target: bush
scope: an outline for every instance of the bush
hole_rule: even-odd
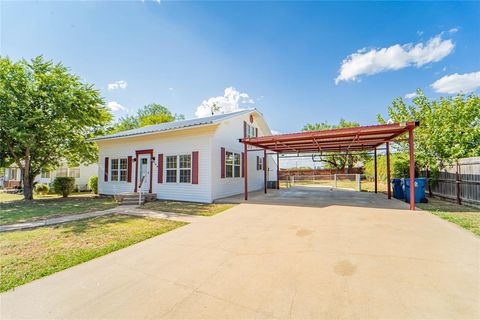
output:
[[[64,197],[66,197],[71,193],[72,193],[75,188],[75,178],[71,177],[56,177],[53,182],[52,185],[53,189],[55,193],[60,194]]]
[[[42,194],[43,195],[48,194],[49,190],[49,186],[46,184],[41,183],[37,183],[34,188],[36,193],[38,194]]]
[[[94,194],[97,194],[98,192],[98,176],[91,176],[89,179],[88,185],[90,189],[91,189]]]
[[[390,154],[391,178],[409,178],[409,158],[408,154],[398,153]],[[386,181],[386,156],[382,155],[377,155],[377,172],[379,181]],[[372,156],[364,165],[364,172],[369,180],[373,180],[374,174],[374,160]],[[417,164],[415,167],[415,175],[418,176],[419,170]]]

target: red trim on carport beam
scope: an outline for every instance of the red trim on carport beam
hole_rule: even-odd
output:
[[[414,143],[413,128],[409,128],[408,132],[409,134],[409,156],[410,166],[409,170],[410,176],[410,210],[415,210],[415,170],[414,163],[415,165],[414,158]]]
[[[396,130],[362,131],[354,131],[349,133],[335,134],[327,134],[321,131],[299,133],[295,134],[280,135],[272,136],[264,136],[256,138],[255,137],[247,138],[247,141],[267,142],[272,141],[287,142],[291,141],[304,140],[309,140],[313,138],[319,139],[336,138],[353,137],[357,136],[379,135],[384,134],[386,135],[391,134],[395,136],[402,134],[407,131],[409,127],[397,129]]]
[[[137,192],[138,184],[138,156],[141,154],[150,154],[150,180],[149,193],[152,193],[153,175],[153,149],[145,149],[141,150],[136,150],[136,164],[135,183],[135,187],[134,192]]]
[[[377,146],[391,141],[384,141],[387,139],[382,139],[380,140],[363,140],[356,142],[353,144],[349,141],[341,141],[338,143],[331,142],[325,143],[319,143],[319,147],[315,144],[314,148],[321,149],[325,147],[343,147],[343,146],[352,148],[359,145],[368,145]],[[282,142],[283,147],[288,148],[286,147],[293,148],[303,148],[305,147],[312,148],[312,143],[290,144],[283,144]],[[251,144],[257,147],[269,148],[270,144],[269,145],[261,144]],[[271,147],[275,149],[275,144],[272,144]]]

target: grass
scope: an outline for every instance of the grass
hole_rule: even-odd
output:
[[[429,202],[427,203],[421,203],[417,204],[417,207],[429,211],[434,214],[441,218],[456,224],[470,231],[480,237],[480,209],[475,208],[456,204],[448,201],[442,200],[435,198],[428,198]]]
[[[25,231],[3,232],[0,237],[0,268],[1,272],[0,283],[0,291],[4,291],[84,262],[131,245],[172,230],[186,224],[184,222],[117,215],[93,218],[49,227],[43,227]]]
[[[231,208],[235,206],[235,204],[209,204],[192,202],[172,201],[165,201],[160,200],[152,202],[148,202],[143,206],[148,209],[166,212],[170,212],[186,214],[194,215],[207,216],[212,216],[219,213]]]
[[[28,201],[21,200],[0,202],[0,224],[8,224],[39,220],[66,215],[82,213],[108,209],[117,206],[117,203],[108,198],[99,198],[90,194],[83,196],[75,196],[67,198],[59,198],[59,197],[39,199]]]

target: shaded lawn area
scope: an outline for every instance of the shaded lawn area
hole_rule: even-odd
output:
[[[148,209],[166,212],[170,212],[186,214],[194,215],[207,216],[211,216],[219,213],[231,208],[237,204],[211,204],[191,202],[175,201],[169,201],[157,200],[157,201],[145,203],[144,207]]]
[[[428,198],[429,203],[423,203],[415,204],[420,208],[429,211],[434,214],[446,220],[456,224],[472,232],[478,236],[480,236],[480,209],[475,208],[461,205],[447,201],[435,198]]]
[[[90,194],[85,196],[74,196],[67,198],[39,199],[31,201],[24,201],[24,200],[5,202],[0,202],[0,224],[8,224],[39,220],[66,215],[90,212],[109,209],[119,205],[110,198],[99,198]]]
[[[334,181],[332,180],[297,180],[293,185],[316,185],[329,187],[333,187]],[[343,188],[356,190],[356,180],[340,179],[337,182],[337,188]],[[361,191],[366,192],[374,192],[374,183],[375,182],[371,181],[361,180]],[[381,181],[378,181],[378,192],[387,193],[387,184]],[[288,184],[284,181],[281,181],[280,184],[281,188],[286,188]]]
[[[14,193],[16,194],[5,193],[1,192],[3,193],[0,193],[0,203],[23,200],[24,198],[22,193]],[[53,194],[49,194],[43,195],[35,194],[33,195],[34,199],[47,199],[58,198],[61,196],[59,195]]]
[[[117,215],[93,218],[49,227],[43,227],[25,231],[4,232],[0,234],[0,268],[2,275],[0,279],[0,291],[4,291],[81,263],[123,248],[177,228],[187,223],[167,220]]]

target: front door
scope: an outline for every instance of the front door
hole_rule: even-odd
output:
[[[150,155],[139,155],[138,162],[139,160],[139,168],[138,172],[137,181],[138,189],[142,191],[143,192],[149,192],[150,186]]]

